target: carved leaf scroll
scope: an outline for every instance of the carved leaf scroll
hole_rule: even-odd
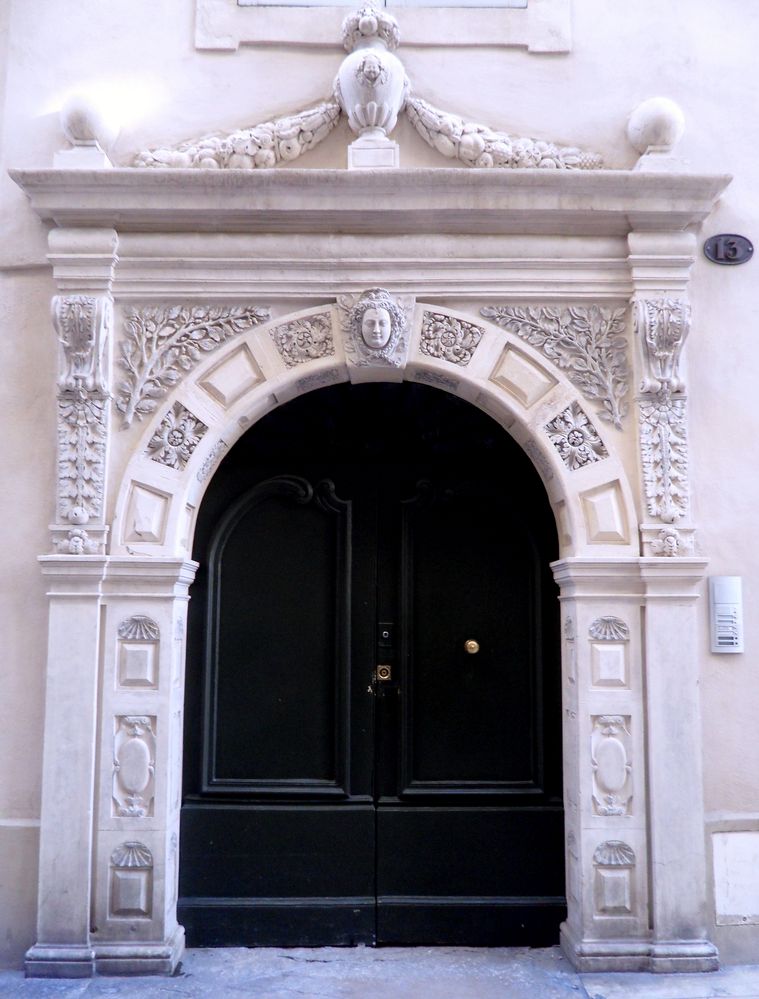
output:
[[[480,327],[449,315],[425,311],[422,323],[420,346],[421,353],[461,366],[468,366],[484,334],[484,330]]]
[[[689,502],[687,425],[686,418],[686,403],[684,399],[673,399],[667,392],[655,396],[641,399],[639,403],[641,459],[648,512],[666,523],[673,523],[687,514]]]
[[[410,122],[426,143],[448,158],[456,158],[469,167],[576,169],[599,169],[602,165],[602,159],[598,154],[571,147],[562,147],[546,141],[509,135],[480,124],[466,122],[463,118],[442,110],[415,96],[409,96],[406,101],[405,109]]]
[[[281,161],[291,161],[313,148],[327,136],[337,123],[340,115],[340,105],[335,101],[326,101],[298,113],[235,131],[227,135],[211,135],[174,146],[140,152],[134,160],[135,167],[226,169],[252,169],[273,167]]]
[[[300,318],[275,327],[269,331],[273,341],[287,368],[334,354],[331,313],[325,312]]]
[[[519,336],[554,362],[585,395],[603,402],[596,414],[620,429],[627,410],[626,396],[628,388],[627,340],[625,336],[625,309],[593,305],[564,307],[486,307],[480,310],[482,315],[511,333]]]
[[[126,311],[120,363],[127,375],[116,388],[116,407],[124,415],[123,426],[128,427],[136,416],[138,420],[154,412],[160,400],[208,353],[230,338],[245,332],[270,318],[269,309],[253,306],[186,306],[133,308]]]

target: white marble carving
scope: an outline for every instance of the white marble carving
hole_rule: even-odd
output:
[[[579,493],[585,522],[588,541],[592,544],[629,544],[629,529],[625,503],[622,494],[619,480],[614,480]]]
[[[121,844],[111,853],[111,877],[109,897],[109,916],[117,918],[149,918],[152,914],[152,887],[153,857],[149,848],[141,842],[134,841]]]
[[[563,307],[526,307],[506,306],[481,308],[481,315],[540,350],[548,358],[555,363],[586,396],[600,400],[602,404],[596,414],[620,429],[627,410],[626,396],[628,389],[627,340],[625,336],[625,309],[592,305]]]
[[[483,328],[464,320],[445,314],[426,311],[423,316],[421,333],[420,348],[422,354],[443,360],[464,367],[469,364],[484,334]]]
[[[335,369],[330,369],[325,371],[318,371],[297,380],[295,384],[296,390],[299,394],[305,392],[335,384],[341,379],[338,373]]]
[[[612,616],[604,616],[596,619],[591,623],[589,630],[589,637],[596,641],[611,642],[628,641],[630,634],[628,625],[618,617]]]
[[[140,419],[154,412],[160,399],[176,386],[187,372],[193,369],[206,353],[213,351],[223,342],[269,319],[269,309],[252,306],[186,306],[132,308],[126,311],[120,363],[127,374],[117,387],[116,406],[123,415],[123,427],[129,426],[135,418]]]
[[[395,127],[398,115],[405,103],[409,87],[403,65],[393,53],[399,43],[399,32],[396,20],[386,11],[367,5],[345,17],[342,30],[344,47],[349,53],[341,65],[335,81],[335,98],[345,113],[351,130],[361,137],[368,137],[384,142]]]
[[[459,382],[455,379],[451,378],[436,371],[418,370],[414,376],[416,381],[422,383],[454,393],[458,392]]]
[[[386,289],[372,288],[359,295],[339,295],[337,301],[344,337],[345,350],[352,363],[359,367],[370,366],[400,367],[404,362],[407,345],[408,322],[407,316],[413,307],[413,301],[405,296],[403,300],[392,296]]]
[[[672,557],[692,555],[694,546],[694,533],[692,529],[682,531],[670,526],[662,529],[657,533],[651,527],[642,527],[641,532],[644,549],[644,554],[659,557]]]
[[[568,469],[574,470],[608,457],[608,453],[594,426],[579,405],[574,401],[544,427],[549,437]]]
[[[197,473],[197,478],[198,482],[202,482],[206,480],[225,454],[228,449],[228,445],[222,439],[213,446]]]
[[[113,765],[113,814],[117,816],[143,818],[153,815],[154,795],[155,749],[156,742],[155,717],[143,716],[118,716],[116,720]]]
[[[198,444],[209,428],[180,402],[175,402],[165,416],[149,441],[147,451],[153,460],[168,467],[183,471]]]
[[[690,327],[690,306],[685,300],[663,298],[638,300],[635,304],[635,328],[642,355],[644,373],[640,391],[645,394],[674,393],[684,391],[685,385],[679,371],[680,354]]]
[[[123,542],[138,542],[163,543],[169,508],[170,496],[162,491],[140,483],[133,483],[131,487],[123,536]]]
[[[629,845],[621,841],[614,840],[604,842],[597,847],[593,854],[594,878],[594,906],[597,916],[623,916],[633,914],[633,884],[631,875],[635,864],[635,853]]]
[[[134,160],[134,167],[225,169],[242,169],[247,170],[272,167],[282,161],[291,161],[313,148],[327,136],[336,125],[340,115],[340,104],[334,100],[328,100],[295,114],[234,131],[227,135],[212,135],[182,143],[173,147],[164,147],[140,152]]]
[[[629,717],[616,715],[595,716],[591,738],[591,756],[593,776],[593,806],[595,814],[603,816],[619,816],[629,814],[632,792],[632,776],[630,722]]]
[[[142,641],[157,641],[160,637],[160,629],[158,624],[151,618],[145,615],[134,615],[121,621],[118,627],[118,637],[123,640]]]
[[[289,368],[313,360],[334,355],[334,347],[331,316],[329,312],[323,312],[294,320],[271,329],[270,334],[275,345],[285,364]]]
[[[103,513],[108,426],[107,413],[107,374],[105,361],[112,320],[111,300],[104,296],[73,295],[54,297],[53,302],[53,319],[59,346],[58,403],[58,475],[57,520],[74,526],[54,543],[58,552],[69,554],[92,554],[101,550],[102,544],[81,527],[89,523],[102,524]]]
[[[107,390],[105,361],[108,339],[112,323],[112,305],[110,299],[102,296],[72,295],[73,296],[54,296],[52,314],[59,345],[59,363],[58,388],[60,392],[80,392],[105,394]]]
[[[557,383],[557,379],[545,368],[535,363],[533,359],[511,345],[507,344],[489,379],[504,389],[526,408],[531,408],[551,391]]]
[[[642,397],[639,402],[640,440],[644,487],[649,515],[667,523],[673,523],[687,514],[689,503],[687,427],[686,418],[686,403],[684,399],[673,399],[667,392],[650,397]]]
[[[406,101],[406,114],[416,130],[427,143],[446,157],[455,158],[472,167],[575,169],[600,169],[603,164],[600,155],[571,147],[562,147],[546,141],[509,135],[480,124],[469,122],[458,116],[442,110],[415,96],[409,96]]]

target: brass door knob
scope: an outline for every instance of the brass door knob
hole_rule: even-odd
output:
[[[475,640],[471,639],[464,642],[465,651],[469,654],[477,654],[480,650],[480,644]]]

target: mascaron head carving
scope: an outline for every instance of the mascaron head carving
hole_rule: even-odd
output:
[[[346,324],[352,350],[358,357],[357,363],[362,364],[381,362],[394,364],[393,355],[398,347],[403,346],[406,329],[406,318],[402,308],[385,289],[373,288],[363,293],[349,311]]]

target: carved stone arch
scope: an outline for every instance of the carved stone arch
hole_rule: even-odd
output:
[[[419,302],[406,304],[409,326],[403,353],[396,367],[384,362],[357,368],[338,306],[326,304],[279,316],[230,339],[210,354],[163,399],[135,445],[119,487],[111,530],[111,554],[159,557],[188,557],[195,515],[216,465],[248,428],[272,409],[306,392],[345,381],[407,380],[436,387],[472,403],[495,419],[518,442],[540,474],[556,516],[562,557],[582,555],[601,557],[635,556],[638,552],[633,494],[617,444],[618,432],[597,421],[592,406],[558,368],[517,336],[471,313]]]

